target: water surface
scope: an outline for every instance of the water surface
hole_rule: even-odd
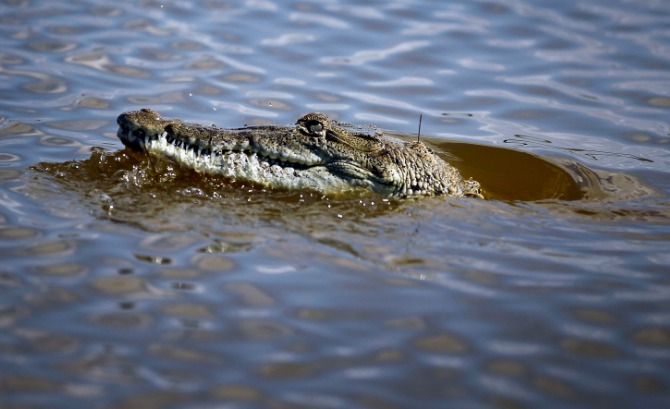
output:
[[[670,52],[670,6],[661,1],[586,1],[566,2],[498,0],[467,2],[392,1],[200,2],[57,2],[20,0],[0,2],[0,405],[4,408],[221,408],[441,408],[664,407],[670,398],[669,166]],[[415,139],[419,115],[423,115],[421,138],[467,175],[482,181],[488,200],[437,198],[404,201],[360,194],[329,198],[313,192],[277,191],[198,175],[124,151],[115,134],[118,113],[147,106],[167,116],[228,127],[250,124],[290,124],[307,111],[320,111],[347,123],[374,124],[396,138]]]

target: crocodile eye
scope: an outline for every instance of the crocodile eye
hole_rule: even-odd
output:
[[[137,138],[144,138],[145,136],[145,131],[141,129],[137,129],[133,131],[133,136]]]
[[[310,134],[320,134],[323,130],[324,129],[323,125],[320,121],[314,120],[307,120],[304,125],[307,130]]]
[[[296,123],[299,129],[303,134],[308,135],[314,137],[325,137],[327,132],[329,132],[329,127],[330,123],[328,118],[324,115],[319,113],[309,113],[300,118]]]

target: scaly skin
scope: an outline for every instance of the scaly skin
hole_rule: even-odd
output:
[[[388,196],[404,197],[441,195],[482,197],[479,183],[471,180],[463,180],[458,171],[419,142],[405,142],[384,136],[379,133],[373,135],[347,130],[322,114],[310,113],[299,119],[294,127],[260,126],[229,129],[187,123],[174,119],[165,119],[152,109],[122,113],[118,118],[119,129],[117,134],[126,147],[168,159],[199,172],[223,176],[237,180],[245,180],[273,188],[298,189],[314,189],[326,193],[336,193],[363,188]]]

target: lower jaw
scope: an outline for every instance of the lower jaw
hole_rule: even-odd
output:
[[[298,169],[271,164],[254,154],[235,153],[200,155],[191,150],[179,148],[162,140],[151,140],[145,144],[141,143],[149,154],[166,159],[183,167],[205,174],[223,177],[238,181],[246,181],[272,188],[295,189],[311,189],[320,191],[325,193],[345,191],[355,188],[352,184],[329,173],[325,167],[315,167],[307,169]]]
[[[191,150],[178,147],[170,143],[164,138],[146,140],[124,135],[121,139],[124,145],[136,151],[146,152],[153,156],[163,158],[180,166],[200,173],[228,178],[232,180],[246,181],[272,188],[297,189],[310,189],[319,191],[323,193],[340,193],[353,190],[375,190],[363,181],[359,183],[340,178],[331,173],[324,167],[314,167],[307,169],[297,169],[287,166],[271,165],[265,158],[260,158],[255,154],[235,153],[200,155]]]

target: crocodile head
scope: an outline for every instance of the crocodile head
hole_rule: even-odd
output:
[[[333,193],[362,188],[385,195],[403,197],[417,195],[481,196],[478,182],[463,180],[458,171],[435,154],[420,142],[404,142],[378,134],[369,134],[349,130],[320,113],[310,113],[300,118],[294,127],[258,126],[230,129],[193,124],[174,119],[165,119],[152,109],[122,113],[117,120],[119,125],[118,136],[127,147],[165,158],[198,172],[223,176],[238,180],[245,180],[270,187],[293,189],[309,188],[328,193]]]

